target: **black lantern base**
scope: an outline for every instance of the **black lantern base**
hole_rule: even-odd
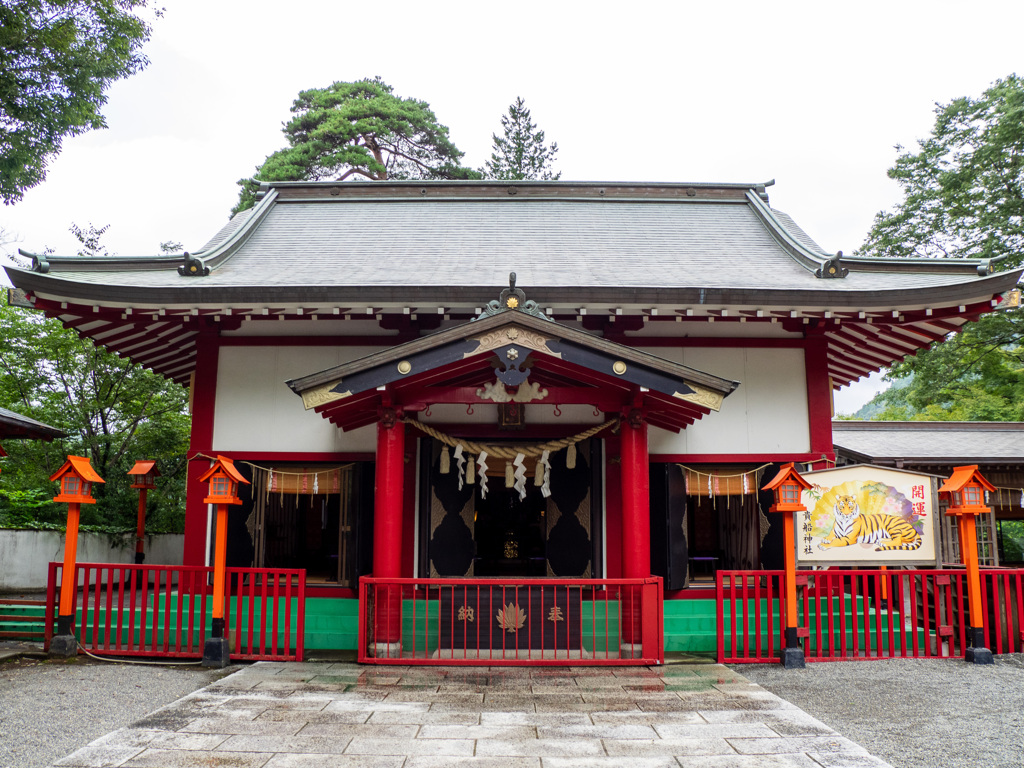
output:
[[[805,668],[805,658],[803,649],[800,646],[796,628],[786,628],[785,633],[786,646],[782,652],[782,661],[785,669],[801,669]]]
[[[78,643],[73,631],[74,615],[58,615],[56,633],[51,639],[48,652],[50,656],[65,657],[73,657],[78,655]]]
[[[229,648],[227,639],[223,637],[213,637],[205,639],[202,666],[216,668],[223,668],[230,664]]]
[[[78,652],[78,644],[77,639],[74,635],[68,634],[66,635],[56,635],[51,638],[48,654],[51,656],[68,658],[77,656]]]
[[[227,666],[230,662],[228,642],[224,630],[225,625],[223,617],[212,619],[211,636],[205,640],[202,664],[205,667],[222,668]]]
[[[994,664],[994,658],[990,649],[984,647],[985,642],[984,629],[972,627],[968,629],[968,637],[971,647],[968,647],[965,652],[965,661],[976,664]]]

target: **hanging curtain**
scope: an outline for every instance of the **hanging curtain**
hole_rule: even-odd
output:
[[[761,466],[724,466],[702,465],[698,468],[679,465],[685,480],[688,495],[705,497],[757,495],[758,487],[758,474]]]

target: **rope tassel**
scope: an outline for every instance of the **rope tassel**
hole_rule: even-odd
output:
[[[466,484],[471,485],[475,484],[475,471],[476,463],[472,456],[470,456],[466,468]]]
[[[450,470],[450,456],[448,447],[446,445],[442,450],[440,458],[440,474],[445,475],[449,474]]]
[[[572,443],[567,447],[566,464],[567,469],[573,469],[576,467],[577,451],[575,443]]]
[[[512,461],[507,460],[505,470],[505,487],[511,489],[514,485],[514,471]]]

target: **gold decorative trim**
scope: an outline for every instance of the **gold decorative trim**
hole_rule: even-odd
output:
[[[479,346],[472,351],[465,354],[464,358],[506,346],[512,343],[559,358],[561,358],[561,354],[556,354],[547,345],[551,339],[533,331],[518,326],[511,325],[494,330],[482,336],[471,339],[478,342]]]
[[[539,384],[525,381],[519,386],[515,394],[510,394],[501,380],[485,383],[483,387],[476,390],[477,397],[484,400],[490,400],[496,403],[506,403],[510,402],[525,403],[542,400],[549,394],[548,390],[541,388]]]
[[[337,386],[337,383],[323,385],[315,389],[306,391],[302,393],[302,399],[305,410],[309,410],[321,405],[351,396],[350,390],[342,393],[332,391],[333,387]]]
[[[673,396],[680,399],[685,400],[710,409],[716,412],[720,410],[724,398],[723,394],[712,391],[689,382],[687,382],[688,386],[695,391],[690,394],[683,394],[679,392],[675,392]]]

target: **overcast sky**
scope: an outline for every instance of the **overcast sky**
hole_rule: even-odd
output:
[[[285,143],[280,129],[299,90],[379,74],[398,94],[428,101],[471,167],[482,166],[508,104],[521,95],[550,140],[558,141],[562,180],[778,182],[768,190],[772,205],[792,215],[825,249],[850,253],[860,246],[875,214],[900,199],[897,186],[886,177],[898,144],[911,147],[931,131],[935,103],[980,93],[995,79],[1024,69],[1024,4],[1019,0],[960,2],[685,2],[569,3],[396,2],[382,3],[165,0],[167,10],[145,51],[152,62],[144,72],[112,87],[105,113],[109,128],[67,141],[43,184],[27,192],[22,203],[0,208],[0,225],[24,250],[74,253],[78,244],[68,232],[69,224],[111,226],[103,241],[117,255],[155,254],[161,241],[177,240],[196,250],[225,222],[238,193],[235,183]],[[857,408],[864,389],[854,384],[836,397],[839,411]]]

